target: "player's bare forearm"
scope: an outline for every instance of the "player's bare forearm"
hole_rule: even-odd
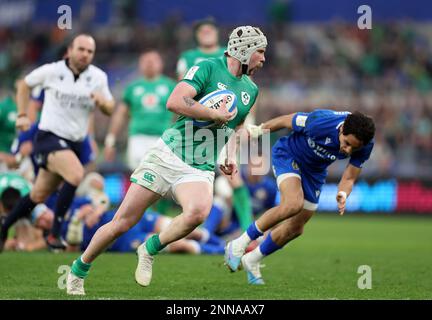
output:
[[[129,111],[127,106],[123,103],[121,103],[115,111],[112,117],[111,123],[108,132],[110,134],[114,134],[112,135],[117,136],[129,116]]]
[[[242,131],[239,129],[243,127],[243,122],[235,128],[235,132],[231,135],[227,143],[224,147],[221,154],[221,159],[223,164],[219,166],[222,172],[232,181],[238,172],[237,163],[237,153],[238,147],[240,140],[240,135]]]
[[[342,191],[346,193],[347,197],[352,191],[352,189],[359,175],[360,175],[361,169],[349,164],[345,170],[338,186],[338,192]]]
[[[229,139],[226,146],[227,154],[227,160],[234,162],[236,162],[237,155],[236,157],[237,150],[237,146],[238,138],[237,138],[239,133],[237,131],[233,133]]]
[[[244,120],[243,122],[236,126],[235,131],[230,137],[225,147],[226,149],[226,159],[236,163],[237,159],[237,150],[238,150],[241,139],[240,135],[242,134],[242,130],[244,126]]]
[[[30,96],[30,92],[31,88],[28,86],[24,80],[20,80],[18,83],[17,88],[17,92],[16,99],[17,103],[18,115],[27,114],[27,108],[29,104]]]
[[[100,110],[106,115],[109,116],[113,114],[115,106],[115,102],[112,98],[112,100],[103,99],[99,105]]]
[[[42,103],[36,100],[33,100],[33,99],[29,101],[27,113],[31,123],[37,122],[38,112],[40,112],[42,105]]]
[[[184,82],[180,82],[174,89],[169,98],[167,102],[167,109],[177,114],[185,116],[196,119],[205,120],[214,120],[214,110],[205,107],[193,99],[197,93],[194,87]]]
[[[285,115],[277,117],[273,119],[267,121],[262,124],[262,130],[266,129],[271,131],[269,132],[273,132],[282,129],[286,128],[290,130],[292,130],[292,120],[295,114],[294,112],[293,114]]]

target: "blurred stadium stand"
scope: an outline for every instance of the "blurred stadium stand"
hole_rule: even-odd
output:
[[[340,110],[361,110],[374,117],[378,128],[375,147],[372,158],[366,165],[363,177],[384,183],[388,192],[396,194],[399,188],[415,188],[400,181],[394,182],[393,178],[432,180],[432,2],[424,0],[412,1],[368,1],[372,8],[373,30],[361,30],[357,28],[358,8],[364,1],[274,0],[245,0],[209,2],[197,1],[156,0],[136,1],[129,0],[109,1],[0,0],[0,99],[9,93],[16,78],[37,65],[55,60],[59,50],[74,33],[88,32],[95,36],[97,44],[95,63],[108,72],[110,83],[118,101],[125,84],[137,77],[136,59],[140,51],[151,47],[161,51],[166,65],[165,72],[174,78],[177,59],[180,52],[194,46],[191,24],[197,19],[213,16],[221,27],[221,43],[225,43],[230,30],[237,24],[259,24],[268,35],[269,43],[266,66],[255,78],[260,87],[257,122],[285,113],[329,107]],[[72,8],[73,18],[72,31],[57,29],[58,5],[67,4]],[[96,139],[102,145],[109,119],[97,113]],[[346,163],[337,163],[330,168],[330,177],[339,177]],[[100,162],[101,168],[113,172],[122,167],[106,165]],[[385,206],[398,205],[399,197]],[[126,140],[123,135],[123,152]]]

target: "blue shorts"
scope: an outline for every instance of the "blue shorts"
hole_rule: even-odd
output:
[[[317,208],[322,187],[326,181],[327,171],[319,171],[315,172],[304,166],[296,160],[295,156],[290,153],[289,150],[278,141],[274,146],[272,150],[272,160],[273,170],[277,180],[278,189],[280,184],[285,178],[292,177],[300,177],[304,196],[304,208],[308,210],[315,211]]]
[[[13,145],[12,150],[11,150],[13,154],[17,154],[21,146],[24,142],[31,141],[34,143],[34,139],[38,131],[38,121],[32,125],[28,131],[22,132],[18,135],[18,143]],[[88,134],[82,142],[79,159],[83,166],[85,165],[94,160],[95,160],[95,155],[92,150],[91,141]],[[31,155],[31,159],[35,168],[37,167],[34,155],[34,150]]]
[[[51,132],[45,131],[39,129],[36,134],[34,138],[33,144],[34,148],[33,147],[34,158],[37,166],[42,168],[47,169],[47,163],[48,155],[53,152],[63,150],[72,150],[76,154],[79,159],[81,159],[81,154],[83,142],[80,141],[78,142],[71,141],[60,137]]]
[[[84,166],[91,162],[95,160],[96,156],[93,152],[89,135],[88,134],[82,142],[81,147],[79,158],[79,159],[82,165]]]

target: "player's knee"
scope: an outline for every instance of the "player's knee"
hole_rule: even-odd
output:
[[[76,186],[79,186],[82,181],[84,177],[84,169],[80,170],[78,170],[72,177],[72,181],[70,181],[70,183]]]
[[[279,206],[279,214],[282,219],[285,219],[294,215],[301,211],[303,207],[303,201],[297,200],[293,201],[288,202],[290,203],[284,203]]]
[[[196,204],[192,206],[191,206],[184,211],[185,216],[185,220],[188,225],[198,225],[204,222],[208,214],[209,210],[208,206],[205,204]]]
[[[70,184],[78,187],[84,178],[84,170],[83,166],[72,171],[65,177],[64,177],[66,181]]]

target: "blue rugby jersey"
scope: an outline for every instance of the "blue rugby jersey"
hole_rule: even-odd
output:
[[[329,165],[338,159],[344,159],[348,157],[340,152],[339,133],[340,126],[341,126],[350,112],[341,112],[319,109],[310,113],[306,113],[298,112],[293,118],[292,123],[293,131],[287,136],[280,138],[273,148],[273,150],[279,149],[281,151],[285,151],[296,159],[300,167],[304,169],[308,169],[313,172],[322,172],[326,170]],[[371,142],[351,155],[349,163],[356,167],[361,168],[364,162],[369,159],[373,146],[373,139]]]

